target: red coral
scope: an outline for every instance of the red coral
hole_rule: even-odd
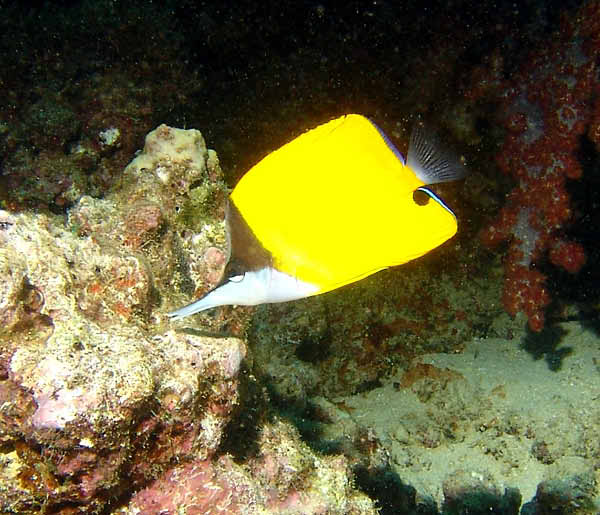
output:
[[[548,254],[551,262],[571,273],[577,273],[585,262],[585,253],[581,245],[566,240],[564,232],[574,220],[566,181],[580,179],[583,172],[577,154],[581,137],[585,132],[597,146],[600,142],[600,101],[591,109],[593,101],[600,92],[600,83],[595,76],[595,64],[600,53],[600,25],[591,13],[600,12],[600,2],[593,2],[561,20],[561,28],[548,43],[533,52],[511,81],[505,84],[502,111],[505,115],[503,125],[507,131],[503,147],[495,159],[498,167],[517,182],[496,219],[481,232],[482,243],[491,248],[505,241],[509,243],[508,256],[505,265],[504,306],[510,314],[525,313],[533,330],[540,331],[544,324],[544,308],[550,303],[550,295],[545,286],[545,277],[533,268],[537,260]]]
[[[568,272],[575,275],[582,268],[586,261],[585,251],[581,245],[577,243],[568,241],[560,240],[550,251],[549,256],[552,263],[563,268]]]
[[[591,142],[593,142],[600,150],[600,102],[597,103],[593,116],[592,121],[588,127],[587,135]]]
[[[520,312],[525,313],[528,318],[530,328],[534,331],[540,331],[544,325],[544,310],[551,300],[548,291],[545,286],[546,277],[540,272],[536,270],[531,270],[527,267],[522,265],[513,265],[507,272],[505,278],[505,286],[502,301],[507,312],[513,316]]]

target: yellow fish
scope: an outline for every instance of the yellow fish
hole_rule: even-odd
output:
[[[463,178],[466,170],[455,157],[441,150],[419,125],[412,133],[406,162],[382,131],[367,118],[356,114],[349,114],[323,124],[303,134],[265,157],[242,177],[230,196],[227,212],[229,259],[222,281],[205,296],[189,305],[168,314],[175,320],[221,305],[254,305],[295,300],[326,292],[359,280],[380,270],[418,258],[452,237],[457,231],[456,217],[445,203],[424,185]]]

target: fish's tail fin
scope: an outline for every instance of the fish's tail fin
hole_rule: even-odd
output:
[[[467,174],[467,170],[462,160],[453,152],[445,147],[435,132],[418,122],[413,129],[410,140],[406,164],[424,184],[431,184],[456,180],[464,178]]]

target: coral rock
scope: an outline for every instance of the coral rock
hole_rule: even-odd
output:
[[[190,319],[186,324],[201,324],[203,332],[177,331],[165,326],[165,312],[195,291],[217,282],[228,255],[222,217],[227,192],[215,154],[207,150],[200,133],[161,126],[147,136],[145,150],[125,169],[123,184],[101,200],[83,196],[65,217],[0,211],[0,404],[0,441],[3,451],[0,470],[0,512],[36,513],[42,510],[75,513],[96,513],[113,509],[111,500],[131,498],[131,513],[206,513],[207,509],[252,513],[260,506],[296,513],[375,513],[370,499],[354,490],[344,458],[320,458],[300,442],[295,432],[285,423],[264,426],[259,442],[260,456],[244,467],[218,452],[228,425],[241,408],[242,382],[252,380],[243,372],[247,349],[245,342],[235,337],[203,337],[211,326],[211,317]]]
[[[3,479],[7,481],[27,476],[30,480],[13,485],[0,496],[0,511],[39,505],[84,506],[83,512],[101,508],[108,500],[157,476],[175,460],[207,459],[217,451],[225,427],[237,409],[239,372],[246,353],[245,343],[234,338],[211,338],[163,330],[160,326],[159,301],[169,299],[181,273],[176,261],[191,261],[190,246],[175,233],[165,236],[167,224],[178,225],[178,205],[185,203],[191,187],[226,191],[215,158],[208,172],[208,153],[199,131],[181,131],[163,126],[149,135],[147,148],[126,171],[125,185],[101,199],[83,197],[70,212],[67,225],[62,217],[39,214],[0,212],[0,271],[2,290],[0,305],[0,398],[5,400],[0,418],[0,438],[6,448],[15,450],[6,461],[17,473]],[[214,238],[194,238],[194,253],[211,256],[206,270],[214,271],[222,262],[225,241],[222,221],[205,214],[202,227]]]
[[[347,461],[342,457],[326,458],[318,457],[303,444],[289,424],[279,421],[264,426],[258,442],[258,453],[260,457],[250,462],[248,467],[243,467],[235,463],[230,456],[225,455],[216,460],[198,460],[174,468],[135,495],[124,513],[179,513],[187,515],[198,515],[206,513],[245,513],[249,514],[270,513],[309,514],[325,513],[334,514],[375,514],[376,510],[370,500],[363,494],[354,491]]]

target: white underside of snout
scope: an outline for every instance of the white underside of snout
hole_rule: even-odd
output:
[[[297,278],[281,272],[271,267],[267,267],[256,271],[249,271],[242,275],[232,277],[227,282],[210,292],[205,296],[193,303],[168,314],[174,321],[214,307],[225,305],[253,305],[283,302],[304,298],[315,294],[320,289],[315,285],[302,281]]]

